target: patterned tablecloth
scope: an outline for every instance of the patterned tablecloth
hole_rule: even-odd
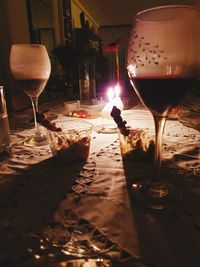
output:
[[[129,192],[128,188],[129,180],[147,175],[152,167],[150,163],[142,164],[133,162],[127,166],[123,165],[119,148],[118,134],[107,134],[93,131],[89,158],[85,164],[59,164],[52,156],[49,145],[38,148],[23,147],[24,138],[28,137],[33,131],[28,122],[32,114],[29,111],[13,115],[10,121],[12,128],[11,134],[12,140],[12,156],[0,164],[0,266],[22,267],[27,266],[68,266],[66,262],[78,249],[79,257],[111,258],[117,261],[117,266],[133,266],[141,267],[153,266],[157,267],[200,266],[200,160],[199,145],[200,135],[198,131],[182,125],[178,120],[169,120],[166,125],[163,141],[163,159],[162,172],[164,177],[176,185],[183,193],[183,199],[180,205],[172,209],[157,213],[151,212],[143,209],[137,205]],[[135,110],[124,111],[123,116],[128,122],[132,120],[135,127],[152,127],[153,123],[152,117],[147,110]],[[44,109],[49,108],[47,115],[60,114],[63,110],[60,104],[51,109],[47,104]],[[96,125],[101,124],[101,119],[89,120]],[[110,266],[106,263],[102,266]]]

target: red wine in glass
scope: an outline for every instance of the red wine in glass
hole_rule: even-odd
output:
[[[171,110],[179,105],[181,101],[186,95],[188,91],[194,83],[197,77],[183,76],[178,76],[172,75],[174,76],[154,76],[156,77],[146,76],[136,77],[131,79],[131,82],[138,96],[143,104],[150,110],[153,115],[158,116],[165,116]]]
[[[171,112],[177,109],[181,101],[186,95],[188,91],[193,85],[200,72],[200,60],[199,56],[200,30],[199,26],[200,20],[200,13],[199,9],[193,6],[175,5],[165,5],[144,10],[136,14],[133,26],[130,35],[127,53],[127,70],[131,83],[144,106],[150,111],[153,116],[155,128],[155,157],[154,172],[150,180],[143,181],[137,187],[133,186],[134,196],[147,207],[159,210],[170,207],[173,207],[181,201],[182,194],[176,186],[170,181],[163,178],[163,172],[161,176],[160,170],[162,158],[162,138],[166,120]]]

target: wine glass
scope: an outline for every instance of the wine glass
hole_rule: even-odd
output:
[[[135,22],[130,35],[127,57],[127,69],[130,81],[136,93],[145,107],[150,111],[153,116],[155,125],[155,167],[154,176],[150,181],[142,182],[139,186],[132,185],[136,199],[138,198],[145,206],[154,209],[161,209],[168,208],[181,200],[182,193],[174,186],[170,183],[162,179],[160,172],[161,165],[162,137],[165,125],[166,119],[172,109],[177,107],[197,78],[200,72],[200,33],[199,20],[200,14],[198,9],[192,6],[178,5],[170,5],[168,6],[162,6],[149,9],[142,11],[136,15]]]
[[[10,64],[11,72],[16,82],[17,86],[27,94],[31,99],[33,109],[35,129],[35,134],[23,143],[28,146],[39,146],[48,144],[46,134],[43,134],[36,119],[36,112],[38,112],[38,98],[44,89],[50,74],[51,68],[50,60],[46,50],[45,46],[37,44],[13,44],[11,47],[10,60]]]

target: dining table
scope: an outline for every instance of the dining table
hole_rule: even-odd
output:
[[[0,162],[0,267],[63,267],[76,266],[91,267],[95,266],[114,267],[200,267],[200,140],[199,123],[188,125],[192,121],[175,116],[167,120],[163,137],[162,166],[161,170],[162,176],[176,187],[182,194],[181,201],[169,209],[156,211],[143,207],[134,197],[131,187],[132,180],[148,176],[154,166],[152,161],[144,162],[134,161],[124,164],[121,154],[119,140],[117,131],[106,132],[101,130],[102,122],[101,115],[91,119],[73,118],[75,120],[88,120],[93,126],[89,155],[86,162],[77,162],[63,163],[53,156],[49,144],[38,147],[30,147],[24,146],[24,140],[34,133],[32,117],[32,110],[27,110],[10,114],[9,120],[12,145],[10,157]],[[149,111],[140,105],[122,111],[122,116],[128,123],[132,122],[135,128],[141,127],[145,128],[153,128],[153,118]],[[45,112],[49,119],[60,118],[66,121],[73,119],[66,115],[64,103],[54,101],[40,105],[40,110]]]

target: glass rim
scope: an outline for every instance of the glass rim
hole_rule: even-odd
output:
[[[78,118],[77,120],[75,119],[66,120],[64,119],[56,119],[51,121],[53,122],[51,123],[54,123],[62,128],[62,130],[63,131],[53,132],[51,133],[61,134],[65,132],[78,131],[82,131],[87,130],[91,131],[93,127],[93,124],[83,119],[81,119],[81,122]],[[59,122],[61,125],[62,123],[66,124],[67,127],[67,123],[76,123],[74,122],[79,123],[80,123],[79,127],[74,126],[74,128],[72,124],[72,127],[68,128],[64,128],[63,126],[63,129],[60,124],[59,126]],[[85,124],[83,125],[81,125],[81,124]]]
[[[39,44],[33,43],[35,44],[31,43],[14,43],[10,45],[13,46],[31,46],[38,47],[36,46],[41,47],[45,47],[46,49],[45,45]]]
[[[136,14],[136,20],[137,22],[150,23],[155,23],[170,22],[174,22],[183,20],[183,16],[182,18],[166,19],[162,19],[158,21],[158,20],[156,21],[148,19],[146,20],[140,17],[146,14],[151,12],[158,11],[166,9],[180,8],[185,9],[190,9],[197,12],[194,12],[194,18],[199,15],[200,15],[200,8],[196,7],[198,6],[186,5],[164,5],[162,6],[158,6],[146,9],[141,11]],[[184,19],[186,19],[185,16]],[[196,16],[195,14],[196,13]]]

